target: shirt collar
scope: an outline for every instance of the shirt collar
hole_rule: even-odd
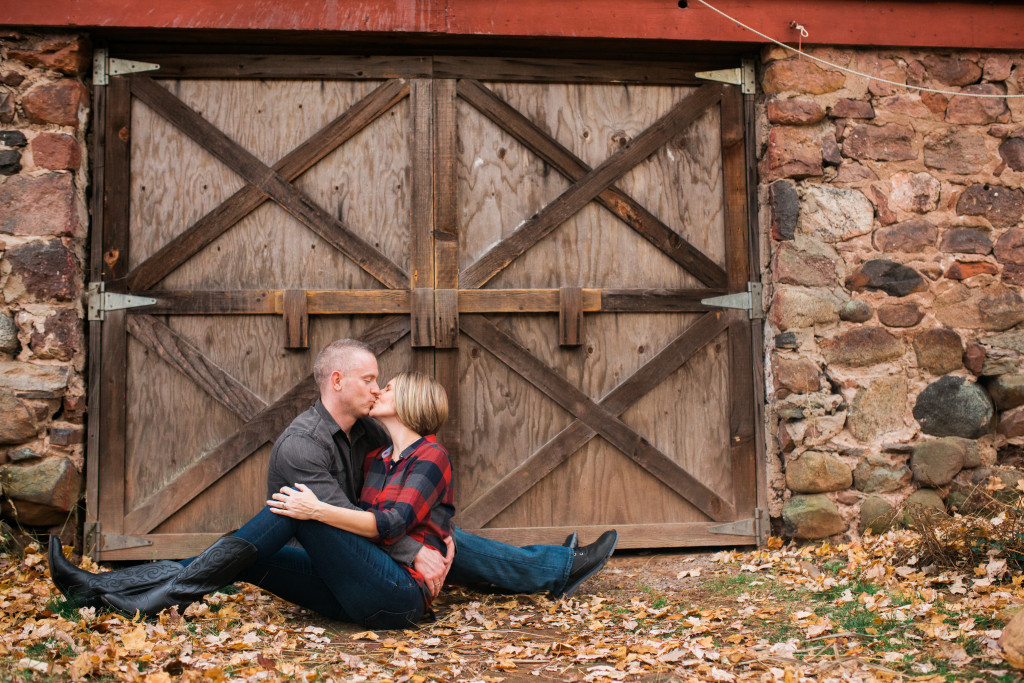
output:
[[[345,436],[348,441],[353,442],[365,433],[365,428],[362,419],[357,419],[352,428],[347,436],[339,425],[323,404],[321,399],[318,398],[314,404],[314,408],[320,416],[327,424],[330,433],[333,438],[337,439],[339,435]]]

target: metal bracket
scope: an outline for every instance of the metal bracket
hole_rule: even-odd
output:
[[[105,551],[120,550],[132,548],[152,546],[154,542],[150,539],[126,535],[110,533],[101,533],[99,536],[99,551]]]
[[[761,536],[763,511],[759,508],[756,508],[754,517],[733,522],[712,526],[707,528],[707,532],[716,534],[729,535],[754,536],[759,544],[761,541]]]
[[[762,299],[762,283],[747,282],[747,292],[735,293],[701,300],[701,304],[711,307],[740,309],[747,310],[750,319],[764,319],[764,313]]]
[[[110,77],[127,74],[160,70],[160,65],[154,63],[135,61],[109,57],[107,49],[98,49],[94,51],[93,62],[93,85],[108,85]]]
[[[753,60],[743,59],[741,67],[730,69],[696,72],[695,76],[700,79],[726,83],[741,86],[741,92],[744,94],[754,94],[756,90],[755,73],[754,64]]]
[[[158,302],[155,298],[109,292],[105,292],[105,282],[91,282],[88,286],[88,321],[104,321],[106,311],[121,310],[152,305]]]

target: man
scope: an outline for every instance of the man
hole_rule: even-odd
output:
[[[317,402],[294,420],[274,444],[268,471],[268,498],[285,486],[301,483],[309,487],[320,500],[336,506],[358,509],[351,501],[358,500],[362,484],[362,463],[367,453],[389,442],[386,432],[367,416],[380,393],[377,361],[370,347],[356,340],[344,339],[329,343],[316,358],[313,374],[321,393]],[[555,597],[570,597],[587,578],[601,569],[614,550],[618,533],[609,530],[591,545],[575,548],[574,533],[564,545],[511,546],[454,528],[455,556],[447,558],[407,537],[384,549],[398,562],[416,567],[436,597],[447,574],[457,583],[490,585],[507,592],[549,592]]]

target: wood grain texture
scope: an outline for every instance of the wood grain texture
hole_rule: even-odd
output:
[[[498,59],[482,59],[470,57],[440,56],[433,59],[433,73],[436,78],[468,78],[512,82],[521,81],[535,83],[582,83],[605,84],[609,82],[646,85],[661,84],[679,84],[698,85],[704,82],[694,76],[695,71],[706,70],[713,67],[706,66],[707,62],[635,62],[577,59],[552,59],[521,57]]]
[[[583,330],[584,322],[582,289],[578,287],[564,287],[559,290],[559,345],[564,346],[580,346],[583,342]]]
[[[579,532],[581,544],[592,542],[602,533],[613,527],[620,533],[617,548],[625,549],[638,548],[654,548],[732,546],[756,545],[757,541],[754,536],[723,535],[709,532],[708,528],[717,523],[667,523],[658,525],[640,524],[619,524],[603,526],[593,525],[570,525],[555,527],[522,527],[467,528],[466,531],[488,538],[516,545],[524,545],[541,542],[558,545],[568,532]]]
[[[283,311],[282,316],[283,338],[282,346],[287,349],[305,349],[309,347],[308,333],[309,329],[309,316],[306,290],[284,290],[282,298]]]
[[[435,290],[431,287],[421,287],[411,290],[410,295],[410,303],[409,307],[411,334],[411,343],[413,347],[433,347],[435,343],[435,305],[434,294]]]
[[[432,81],[428,79],[417,79],[411,83],[410,107],[412,111],[410,127],[411,179],[412,184],[409,246],[410,260],[410,289],[431,288],[435,285],[433,232],[434,216],[433,191],[434,161],[433,118],[434,98]],[[417,332],[419,325],[413,323],[413,346],[421,346]]]
[[[167,54],[159,56],[160,78],[215,79],[282,79],[297,80],[344,79],[425,78],[431,75],[431,61],[430,57],[362,55],[194,54]]]
[[[132,289],[149,289],[196,253],[208,245],[267,200],[267,196],[252,184],[248,184],[187,228],[165,242],[161,248],[136,266],[128,276],[128,286]],[[293,180],[362,130],[404,97],[409,91],[404,81],[393,80],[379,86],[274,164],[273,169],[289,180]],[[179,164],[153,164],[155,175],[148,180],[149,186],[166,188],[175,183],[168,183],[167,175],[172,169],[189,166],[180,156],[176,157],[171,153],[170,158],[179,160]],[[167,135],[149,137],[152,143],[139,155],[146,159],[167,154]],[[160,239],[156,234],[146,239],[145,231],[153,228],[139,225],[134,231],[144,243]],[[167,193],[158,193],[157,201],[168,201]],[[136,185],[144,188],[147,181],[140,178]],[[207,178],[202,189],[204,195],[210,183]],[[173,132],[170,137],[182,137],[179,133]],[[171,193],[169,198],[172,202],[177,194]],[[135,257],[140,259],[149,249]],[[149,125],[159,125],[155,120]],[[292,93],[281,93],[286,97]]]

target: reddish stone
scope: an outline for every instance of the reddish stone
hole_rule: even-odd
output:
[[[834,134],[827,133],[821,137],[822,151],[822,158],[825,164],[831,166],[838,166],[842,164],[843,159]]]
[[[16,72],[5,72],[0,75],[0,83],[17,88],[25,80],[24,76]]]
[[[81,114],[88,106],[88,92],[84,85],[75,80],[63,80],[58,82],[38,85],[29,90],[22,99],[22,105],[28,119],[34,123],[51,123],[79,128]]]
[[[880,59],[876,55],[861,53],[858,58],[857,65],[857,70],[863,73],[868,73],[896,83],[906,83],[907,75],[904,69],[892,59]],[[879,97],[891,95],[900,90],[900,86],[872,79],[868,83],[868,90],[870,94]]]
[[[835,262],[828,257],[816,255],[801,251],[784,242],[775,252],[773,259],[772,269],[777,281],[786,284],[810,286],[832,286],[837,284]]]
[[[1001,158],[1013,171],[1024,171],[1024,139],[1020,138],[1010,138],[1001,143],[998,149]]]
[[[938,93],[922,92],[920,96],[921,100],[932,113],[939,114],[943,114],[947,108],[949,100],[947,96]]]
[[[877,327],[858,327],[820,342],[820,347],[825,358],[831,364],[860,367],[872,365],[896,359],[903,355],[903,347],[899,340],[883,328]]]
[[[960,280],[964,280],[979,274],[996,274],[998,269],[995,265],[987,262],[964,262],[956,261],[946,270],[945,277],[949,279]]]
[[[918,213],[926,213],[936,209],[941,195],[941,186],[938,180],[926,172],[917,173],[900,172],[892,175],[890,200],[899,208],[905,211],[912,211]]]
[[[916,271],[912,268],[887,259],[873,259],[864,263],[849,275],[846,280],[846,286],[855,291],[872,290],[879,290],[895,297],[902,297],[918,291],[925,291],[929,288],[926,280]]]
[[[1010,438],[1024,436],[1024,406],[1022,406],[1003,413],[1000,420],[998,430],[1005,437]]]
[[[964,351],[963,358],[963,363],[966,368],[975,375],[980,375],[982,371],[987,354],[984,347],[978,343],[973,341],[968,343]],[[934,373],[937,374],[945,374],[943,373]]]
[[[884,161],[914,160],[917,156],[913,149],[914,131],[908,126],[892,123],[879,126],[865,124],[857,125],[844,142],[844,152],[848,157]]]
[[[24,176],[13,176],[0,186],[0,233],[18,235],[74,235],[79,226],[72,175],[64,173],[54,173],[36,177]]]
[[[69,75],[77,75],[85,72],[90,64],[91,54],[88,43],[83,37],[65,36],[55,36],[43,39],[27,50],[8,50],[8,56],[18,60],[30,66],[50,69]]]
[[[997,241],[994,247],[994,253],[997,260],[1001,263],[1024,265],[1024,229],[1018,228],[1012,228],[1004,233]]]
[[[769,94],[785,92],[796,92],[812,94],[823,94],[836,91],[845,84],[845,77],[841,72],[825,70],[808,60],[800,58],[792,58],[771,63],[765,71],[762,86],[764,91]]]
[[[981,173],[988,161],[989,153],[983,136],[968,130],[953,128],[931,134],[926,138],[924,148],[924,162],[926,166],[961,174]]]
[[[946,253],[989,254],[992,250],[992,243],[988,236],[982,231],[968,228],[959,228],[945,231],[940,246],[940,251]]]
[[[79,144],[73,137],[58,133],[41,133],[31,140],[30,147],[35,165],[39,167],[54,170],[75,170],[80,166],[81,158],[81,150]]]
[[[829,110],[829,115],[833,118],[845,118],[872,119],[876,116],[874,109],[870,103],[865,101],[850,99],[841,99]]]
[[[771,184],[769,190],[769,198],[772,220],[771,226],[773,238],[777,240],[790,240],[794,238],[799,216],[799,197],[794,183],[782,179]]]
[[[84,439],[84,429],[79,426],[69,426],[51,425],[49,431],[50,441],[51,445],[64,446],[79,444],[83,443]]]
[[[835,183],[855,183],[863,181],[870,181],[878,179],[877,175],[871,170],[856,162],[848,161],[840,166],[839,171],[833,181]]]
[[[1020,286],[1024,286],[1024,265],[1008,264],[1003,269],[1001,277],[1002,281],[1006,283]]]
[[[1000,186],[985,184],[974,184],[965,189],[957,201],[956,210],[959,215],[980,216],[986,217],[995,228],[1008,228],[1014,226],[1019,220],[1024,210],[1024,191]]]
[[[953,330],[944,328],[937,328],[924,331],[917,335],[914,339],[913,345],[917,359],[918,366],[935,375],[944,375],[961,368],[963,354],[962,341],[959,335]],[[982,353],[978,363],[979,372],[984,360],[985,350],[979,345],[975,344]]]
[[[767,153],[768,175],[769,180],[788,177],[797,178],[812,176],[821,176],[823,172],[821,142],[813,133],[798,128],[777,126],[770,128]]]
[[[78,259],[59,239],[44,241],[35,241],[6,250],[5,258],[11,265],[11,274],[20,279],[27,293],[38,300],[53,299],[64,301],[72,300],[79,295],[81,288],[81,276]]]
[[[792,99],[786,100],[773,99],[768,101],[766,109],[769,122],[776,124],[793,125],[807,125],[817,123],[825,117],[825,109],[813,101]]]
[[[819,370],[814,362],[806,359],[791,359],[779,357],[776,361],[775,375],[776,388],[785,389],[797,394],[803,394],[818,391],[820,384]]]
[[[795,448],[796,443],[785,421],[780,421],[778,432],[779,446],[782,453],[789,453]]]
[[[977,82],[982,76],[982,69],[975,62],[954,57],[948,58],[928,54],[923,61],[929,75],[934,79],[946,85],[965,86]]]
[[[915,252],[922,251],[926,248],[934,246],[937,236],[937,227],[924,218],[917,218],[876,230],[873,241],[876,249],[883,252]]]
[[[983,66],[983,78],[987,81],[1004,81],[1010,77],[1013,65],[1011,57],[1005,54],[998,54],[987,57]]]
[[[875,212],[880,223],[885,226],[895,223],[897,219],[894,213],[889,208],[887,195],[880,189],[872,184],[871,189],[871,193],[874,200]]]
[[[76,311],[68,309],[60,309],[44,320],[42,330],[33,331],[30,340],[30,347],[36,358],[69,361],[79,350],[83,349],[84,333],[82,320]]]
[[[4,93],[0,98],[0,123],[11,123],[14,121],[16,112],[13,96]]]
[[[919,60],[911,60],[907,63],[906,72],[906,84],[915,85],[919,86],[924,84],[924,81],[927,76],[927,71],[924,65]]]
[[[945,121],[956,124],[977,124],[982,125],[992,123],[1009,116],[1009,110],[1004,100],[997,97],[967,97],[959,95],[952,98],[947,107]],[[1001,95],[1005,94],[1004,90],[992,84],[982,84],[963,88],[962,92],[995,95]]]
[[[37,421],[30,406],[10,392],[0,391],[0,444],[5,445],[18,444],[36,437],[38,429]]]
[[[922,119],[933,118],[937,112],[933,112],[929,106],[921,99],[920,95],[903,94],[890,97],[878,102],[876,106],[880,111]]]
[[[86,396],[81,393],[72,393],[73,389],[64,394],[61,413],[63,418],[68,421],[81,421],[84,417],[87,407],[88,402]]]
[[[888,327],[905,328],[912,327],[918,324],[924,318],[924,313],[916,303],[900,303],[896,304],[884,304],[878,308],[877,315],[880,322]]]

